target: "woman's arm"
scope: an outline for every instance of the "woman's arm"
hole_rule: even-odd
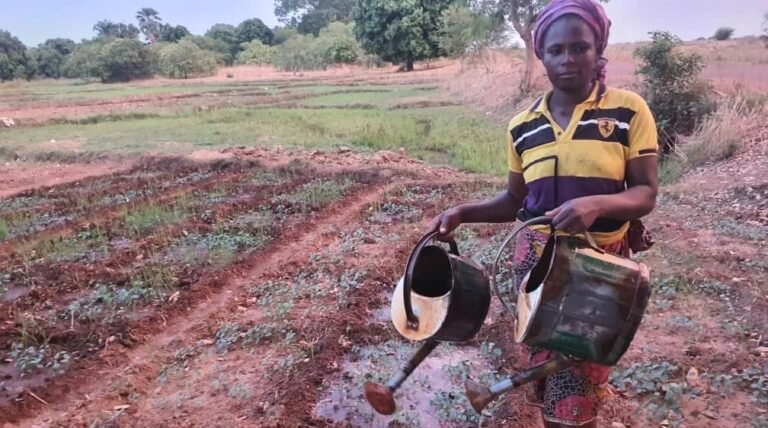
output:
[[[557,229],[572,233],[582,233],[592,226],[597,218],[607,218],[626,221],[638,219],[650,213],[654,208],[658,189],[657,168],[657,156],[645,156],[628,161],[626,172],[627,191],[612,195],[597,195],[574,199],[547,213],[547,216],[553,217],[553,222]]]
[[[522,206],[523,201],[527,194],[527,190],[522,174],[515,172],[510,172],[508,178],[508,186],[506,190],[493,198],[480,202],[464,204],[447,210],[434,218],[428,227],[429,231],[439,230],[441,237],[446,237],[457,227],[463,223],[501,223],[514,221],[517,213]]]

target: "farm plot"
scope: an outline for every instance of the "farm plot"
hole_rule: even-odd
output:
[[[145,332],[155,329],[157,320],[166,320],[182,307],[216,290],[217,284],[239,266],[254,262],[254,254],[268,248],[271,242],[303,224],[328,207],[377,184],[377,174],[358,170],[319,171],[300,163],[290,163],[278,169],[264,169],[254,162],[220,162],[201,164],[158,160],[140,165],[126,173],[86,180],[78,184],[31,191],[3,201],[2,211],[3,239],[0,261],[0,309],[6,320],[0,327],[0,346],[5,357],[0,369],[3,377],[0,392],[3,407],[15,405],[30,388],[43,388],[89,364],[98,353],[107,351],[110,346],[133,346]]]

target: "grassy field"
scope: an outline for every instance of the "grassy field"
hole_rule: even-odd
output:
[[[100,114],[75,119],[59,116],[40,126],[21,127],[0,132],[0,147],[23,153],[56,151],[55,142],[68,142],[68,147],[83,152],[124,153],[187,153],[200,149],[219,149],[234,146],[273,145],[310,148],[328,148],[347,146],[364,151],[397,150],[404,148],[413,156],[434,162],[450,164],[469,171],[496,174],[504,173],[504,129],[464,107],[454,105],[434,88],[413,85],[409,86],[289,86],[282,88],[262,84],[236,85],[240,92],[263,91],[260,95],[249,97],[247,106],[238,103],[242,93],[229,94],[233,85],[188,85],[152,87],[133,85],[105,86],[100,93],[90,85],[83,85],[91,89],[75,90],[78,86],[35,84],[28,91],[31,97],[42,97],[46,91],[67,88],[72,91],[58,93],[56,99],[76,105],[85,101],[120,96],[177,93],[208,94],[210,98],[230,97],[229,101],[203,108],[186,107],[183,99],[170,106],[143,106],[124,113]],[[272,97],[262,105],[258,98]]]

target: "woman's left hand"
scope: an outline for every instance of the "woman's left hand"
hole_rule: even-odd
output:
[[[586,232],[594,223],[600,215],[600,209],[597,197],[593,196],[589,196],[571,200],[544,215],[553,218],[552,222],[556,229],[572,234],[576,234]]]

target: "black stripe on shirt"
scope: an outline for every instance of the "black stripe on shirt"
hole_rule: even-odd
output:
[[[626,147],[629,147],[629,130],[619,128],[619,122],[627,124],[630,124],[636,113],[635,111],[628,108],[620,107],[611,109],[596,109],[586,110],[583,114],[580,120],[581,122],[594,120],[609,119],[614,121],[614,128],[610,135],[604,136],[601,132],[599,124],[594,123],[579,125],[574,133],[573,140],[594,140],[615,143],[619,143]]]
[[[515,127],[510,131],[516,151],[521,156],[524,151],[536,147],[546,144],[551,143],[555,141],[555,135],[548,119],[542,115],[541,116],[521,124]],[[528,136],[523,139],[524,135],[546,125],[550,125],[548,128],[539,130],[533,134]]]

